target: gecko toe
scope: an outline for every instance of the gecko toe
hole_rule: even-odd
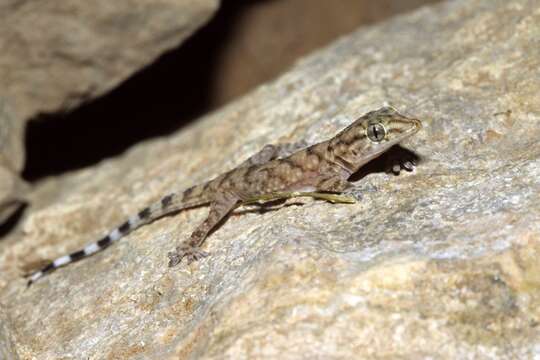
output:
[[[362,200],[363,199],[362,190],[358,188],[354,187],[351,187],[349,188],[342,193],[347,196],[352,196],[358,202]]]
[[[190,252],[185,254],[184,256],[186,257],[188,265],[189,264],[190,264],[201,259],[206,257],[209,255],[208,253],[198,249],[192,248]]]
[[[169,263],[169,267],[173,267],[177,265],[185,258],[187,263],[187,265],[204,258],[210,255],[208,253],[199,249],[199,248],[187,246],[178,246],[174,252],[168,252]]]
[[[182,257],[176,252],[169,252],[168,254],[169,262],[168,266],[171,267],[173,267],[177,265],[181,262]]]
[[[412,162],[413,161],[406,160],[402,165],[402,166],[405,170],[410,172],[413,171],[415,166],[414,165]]]

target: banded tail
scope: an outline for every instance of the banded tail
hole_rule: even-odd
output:
[[[186,190],[179,196],[173,193],[164,197],[159,201],[144,209],[135,215],[131,216],[127,221],[96,242],[90,243],[80,250],[58,258],[45,266],[40,270],[28,275],[29,279],[27,285],[28,286],[32,285],[35,281],[59,268],[82,259],[90,256],[106,248],[113,243],[119,240],[134,230],[157,219],[169,214],[185,209],[201,205],[211,201],[207,196],[203,196],[204,190],[204,186],[196,186]]]

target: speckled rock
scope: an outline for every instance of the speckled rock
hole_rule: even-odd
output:
[[[143,144],[121,157],[65,177],[61,189],[29,214],[19,232],[0,243],[0,298],[14,351],[22,358],[161,359],[362,358],[533,358],[540,355],[540,142],[540,80],[537,73],[540,66],[540,4],[535,1],[461,0],[426,8],[372,27],[361,29],[300,62],[283,77],[170,137]],[[336,205],[304,199],[292,200],[272,211],[258,212],[255,208],[239,209],[204,244],[212,256],[189,266],[168,269],[166,254],[204,218],[207,209],[195,209],[145,226],[105,252],[58,271],[26,290],[20,269],[45,258],[54,258],[91,241],[148,203],[175,188],[180,189],[212,177],[241,162],[265,143],[325,139],[360,115],[387,102],[424,121],[424,129],[403,145],[424,158],[415,172],[397,177],[375,171],[355,182],[364,199],[356,205]],[[47,183],[37,190],[46,193]]]
[[[20,205],[24,200],[25,183],[19,178],[18,174],[22,167],[24,159],[24,153],[22,147],[22,142],[24,130],[23,122],[19,121],[12,109],[3,98],[0,98],[0,224],[2,224]]]
[[[12,324],[2,308],[0,308],[0,359],[19,359],[17,352],[14,345],[13,338],[12,334],[14,329],[11,326]]]

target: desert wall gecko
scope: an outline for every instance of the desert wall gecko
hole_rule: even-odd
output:
[[[352,203],[356,199],[343,193],[353,186],[347,179],[366,163],[377,157],[395,145],[414,134],[421,128],[420,120],[406,117],[393,108],[386,106],[362,116],[329,140],[307,147],[302,143],[275,146],[268,145],[237,167],[203,184],[191,187],[181,193],[172,193],[133,216],[98,241],[91,243],[80,250],[58,258],[41,269],[29,275],[28,285],[58,268],[94,254],[102,250],[137,228],[161,217],[181,210],[207,204],[209,208],[208,216],[192,233],[190,237],[178,245],[174,251],[168,253],[169,266],[176,266],[185,258],[188,263],[209,255],[200,248],[209,233],[225,216],[235,208],[243,204],[302,196],[309,196],[337,203]]]

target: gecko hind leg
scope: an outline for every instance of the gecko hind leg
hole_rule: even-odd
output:
[[[333,174],[323,179],[322,179],[316,187],[317,191],[311,192],[294,191],[290,192],[276,192],[258,195],[244,201],[243,204],[250,204],[262,201],[269,201],[283,199],[287,199],[295,197],[310,197],[328,201],[332,203],[355,203],[357,198],[344,194],[339,194],[352,187],[352,184],[338,175],[339,174]]]
[[[235,195],[225,194],[211,203],[209,212],[207,217],[193,232],[188,240],[176,247],[175,251],[168,253],[169,263],[169,268],[177,265],[181,262],[183,258],[186,258],[188,264],[208,256],[209,254],[201,249],[201,247],[209,233],[227,214],[235,208],[238,202],[238,198]]]
[[[250,204],[259,202],[264,201],[262,202],[277,200],[282,199],[286,199],[298,197],[309,197],[313,198],[327,201],[333,203],[344,203],[351,204],[356,202],[356,199],[354,197],[345,195],[329,193],[319,192],[275,192],[256,196],[249,199],[242,204]]]

